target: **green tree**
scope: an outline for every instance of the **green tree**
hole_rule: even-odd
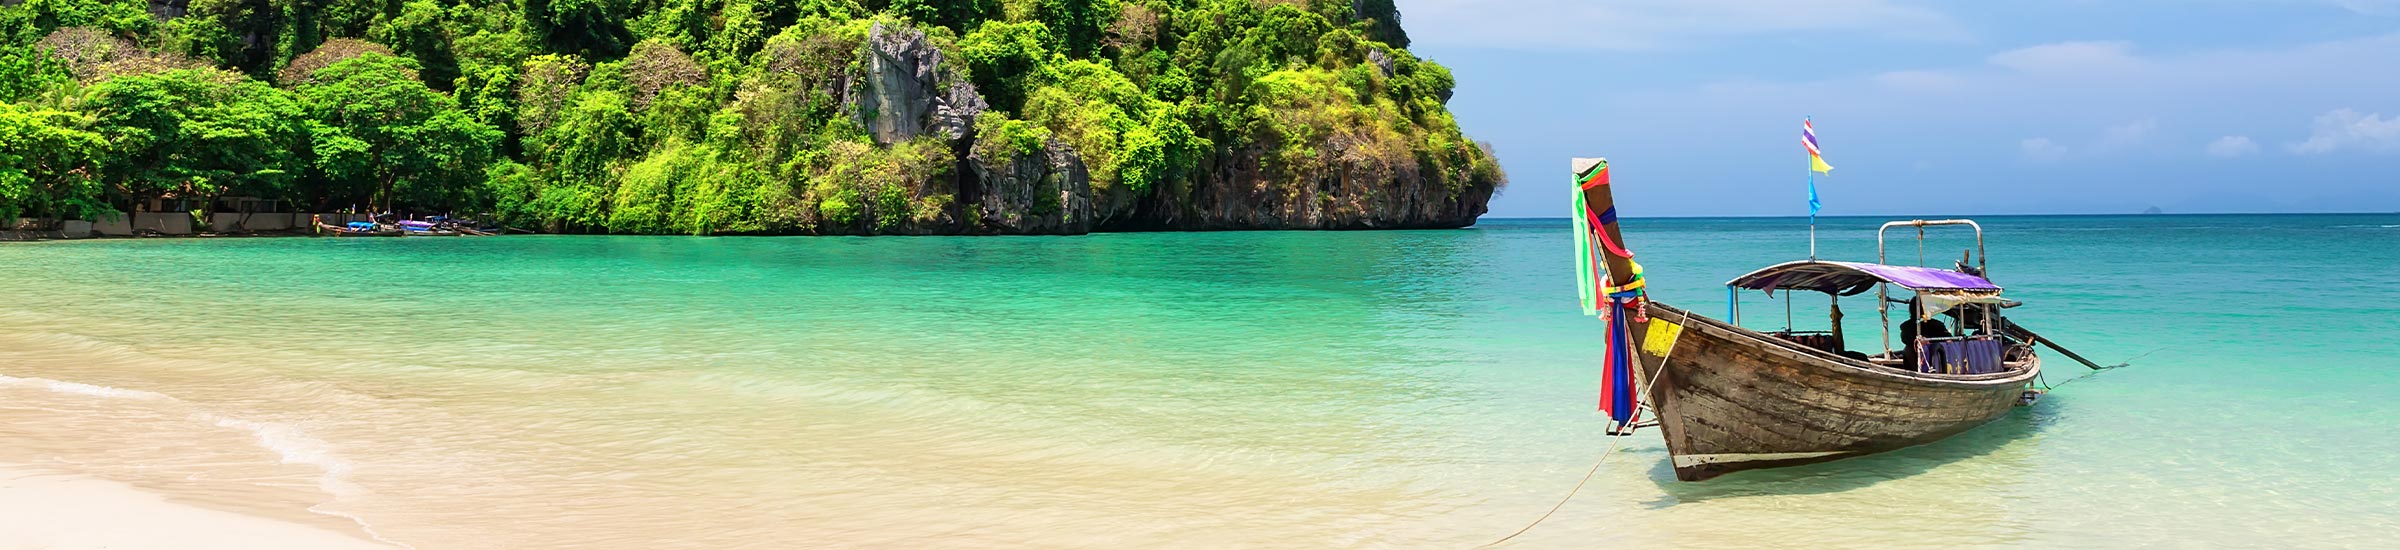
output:
[[[1052,56],[1046,44],[1051,42],[1048,28],[1039,22],[1028,21],[1020,23],[995,22],[986,24],[961,38],[959,44],[973,83],[992,107],[1005,111],[1020,112],[1030,88],[1028,82]]]
[[[461,65],[461,74],[474,72],[488,66],[518,66],[527,58],[539,53],[540,41],[528,33],[522,13],[509,2],[490,2],[481,5],[459,4],[451,9],[447,25],[451,30],[451,51]]]
[[[537,135],[546,130],[570,105],[568,101],[593,68],[577,56],[550,54],[532,57],[525,61],[516,89],[516,105],[520,110],[515,116],[523,136]]]
[[[633,39],[637,41],[655,41],[673,45],[680,49],[691,50],[698,48],[711,33],[712,25],[709,2],[705,0],[644,0],[635,2],[635,11],[639,14],[627,25]]]
[[[462,109],[476,120],[503,132],[504,138],[513,136],[517,128],[516,98],[519,76],[515,65],[484,65],[463,74],[453,81],[453,94]],[[504,150],[514,146],[504,143]]]
[[[890,13],[922,23],[954,29],[962,32],[974,29],[985,21],[1002,14],[998,0],[890,0],[885,10]]]
[[[554,125],[528,141],[530,151],[547,170],[546,178],[528,209],[538,220],[554,230],[595,229],[605,227],[609,214],[607,206],[612,195],[621,163],[635,150],[638,127],[623,96],[613,92],[599,91],[578,95]]]
[[[288,188],[296,172],[296,152],[304,149],[301,111],[288,93],[238,74],[217,69],[188,69],[115,77],[91,87],[76,107],[92,117],[92,130],[112,139],[97,167],[98,175],[115,186],[115,195],[136,205],[164,195],[209,199],[228,193],[273,196]]]
[[[263,78],[280,62],[289,56],[280,55],[279,48],[291,47],[295,53],[313,49],[322,38],[314,36],[303,45],[283,35],[300,31],[295,26],[302,22],[294,14],[312,4],[285,0],[192,0],[187,6],[188,11],[183,17],[169,21],[171,26],[182,20],[206,21],[208,33],[227,42],[214,43],[219,53],[218,59],[228,67]]]
[[[304,1],[291,2],[289,6],[295,16],[313,20],[314,26],[320,29],[324,37],[361,37],[367,35],[374,23],[380,18],[388,17],[400,4],[392,0],[322,0],[314,2]]]
[[[1074,145],[1084,157],[1096,186],[1126,185],[1137,193],[1188,171],[1197,161],[1200,151],[1211,144],[1196,134],[1180,116],[1182,109],[1149,96],[1121,74],[1098,62],[1076,60],[1055,67],[1043,74],[1046,83],[1027,100],[1024,119],[1043,125],[1060,139]]]
[[[1118,17],[1120,10],[1117,0],[1038,0],[1035,12],[1038,18],[1050,27],[1063,52],[1075,57],[1087,58],[1096,56],[1106,37],[1106,30]]]
[[[37,47],[6,45],[0,47],[0,102],[12,103],[27,100],[72,82],[73,76],[64,62],[50,52]]]
[[[409,60],[376,53],[366,53],[318,70],[297,91],[306,106],[322,197],[334,200],[361,198],[388,209],[400,204],[443,209],[462,207],[486,169],[502,136],[500,131],[462,111],[452,97],[433,90],[417,79],[416,66]],[[373,187],[358,189],[360,183]]]
[[[0,11],[0,35],[4,35],[11,44],[29,44],[57,29],[68,27],[94,27],[117,36],[130,38],[149,34],[158,24],[148,11],[148,0],[24,0]]]
[[[186,56],[213,66],[227,66],[243,59],[243,47],[238,38],[217,18],[204,16],[186,16],[167,20],[157,31],[153,40],[161,51]]]
[[[529,27],[550,46],[559,51],[579,54],[588,57],[613,57],[622,54],[634,40],[624,23],[629,11],[629,0],[523,0],[523,7]]]
[[[80,129],[89,122],[73,113],[0,103],[0,221],[27,215],[48,218],[87,218],[99,215],[106,210],[103,193],[92,176],[94,161],[107,142],[98,134]]]
[[[695,53],[705,58],[721,59],[729,63],[738,63],[739,59],[755,52],[775,30],[763,19],[767,16],[754,0],[729,0],[719,12],[717,19],[718,23],[695,48]]]
[[[438,88],[447,88],[459,74],[458,61],[452,49],[451,24],[446,12],[435,0],[409,0],[401,5],[394,15],[380,19],[367,31],[370,38],[417,62],[426,82]]]

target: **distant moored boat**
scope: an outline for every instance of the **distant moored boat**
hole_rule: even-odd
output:
[[[403,236],[406,232],[397,228],[384,226],[373,222],[363,221],[354,221],[339,225],[325,223],[320,217],[312,217],[312,223],[320,235],[340,237],[392,237]]]

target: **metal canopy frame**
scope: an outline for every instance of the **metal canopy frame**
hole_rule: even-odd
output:
[[[1976,237],[1975,257],[1977,274],[1989,280],[1988,267],[1988,255],[1985,250],[1983,228],[1975,221],[1964,219],[1918,220],[1885,222],[1878,230],[1878,263],[1889,264],[1885,237],[1888,231],[1895,227],[1913,227],[1917,229],[1917,241],[1919,252],[1918,267],[1924,267],[1924,243],[1927,227],[1964,225],[1974,229]],[[1892,351],[1890,344],[1891,329],[1888,314],[1890,301],[1888,297],[1888,283],[1878,283],[1877,287],[1878,301],[1878,312],[1883,332],[1882,344],[1886,355],[1890,355]],[[1918,310],[1924,309],[1921,296],[1911,296]],[[1985,311],[1985,333],[1989,333],[1990,311]],[[1914,323],[1919,321],[1912,317],[1909,322]]]
[[[1878,264],[1889,265],[1887,236],[1890,229],[1897,227],[1916,227],[1919,252],[1917,267],[1924,267],[1924,242],[1927,227],[1952,226],[1967,226],[1975,231],[1976,245],[1973,258],[1977,275],[1988,279],[1988,261],[1983,228],[1976,221],[1965,219],[1947,219],[1929,220],[1918,219],[1886,222],[1879,227],[1877,235]],[[1878,300],[1877,309],[1883,332],[1880,342],[1885,355],[1892,355],[1888,288],[1892,283],[1880,280],[1875,285]],[[1732,282],[1728,282],[1728,322],[1740,327],[1739,286]],[[1982,304],[1987,309],[1984,316],[1984,334],[1990,334],[1991,304]],[[1787,307],[1787,325],[1786,330],[1790,330],[1789,311],[1789,296],[1784,297]],[[1911,297],[1919,309],[1923,309],[1922,297]],[[1839,294],[1827,292],[1834,301],[1834,307],[1838,307]]]

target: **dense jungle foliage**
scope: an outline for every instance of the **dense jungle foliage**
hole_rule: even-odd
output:
[[[575,232],[724,234],[821,232],[827,226],[875,228],[956,212],[950,193],[968,154],[1008,157],[1064,142],[1089,167],[1089,186],[1145,194],[1188,192],[1226,151],[1251,150],[1276,174],[1305,179],[1335,163],[1325,144],[1339,141],[1343,156],[1400,164],[1451,189],[1501,178],[1490,154],[1461,135],[1444,106],[1454,84],[1448,69],[1413,57],[1391,0],[20,0],[0,12],[0,218],[96,219],[166,198],[256,197],[282,200],[302,212],[363,209],[495,215],[514,225]],[[879,144],[835,83],[866,71],[868,34],[877,25],[918,31],[946,60],[944,78],[963,79],[990,107],[973,124],[972,144],[929,136]]]

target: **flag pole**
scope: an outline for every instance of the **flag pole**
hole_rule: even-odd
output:
[[[1817,209],[1822,206],[1822,202],[1817,202],[1817,172],[1822,171],[1831,171],[1831,166],[1827,166],[1822,155],[1817,150],[1817,127],[1808,114],[1800,117],[1800,144],[1807,149],[1807,258],[1812,262],[1817,262]]]

